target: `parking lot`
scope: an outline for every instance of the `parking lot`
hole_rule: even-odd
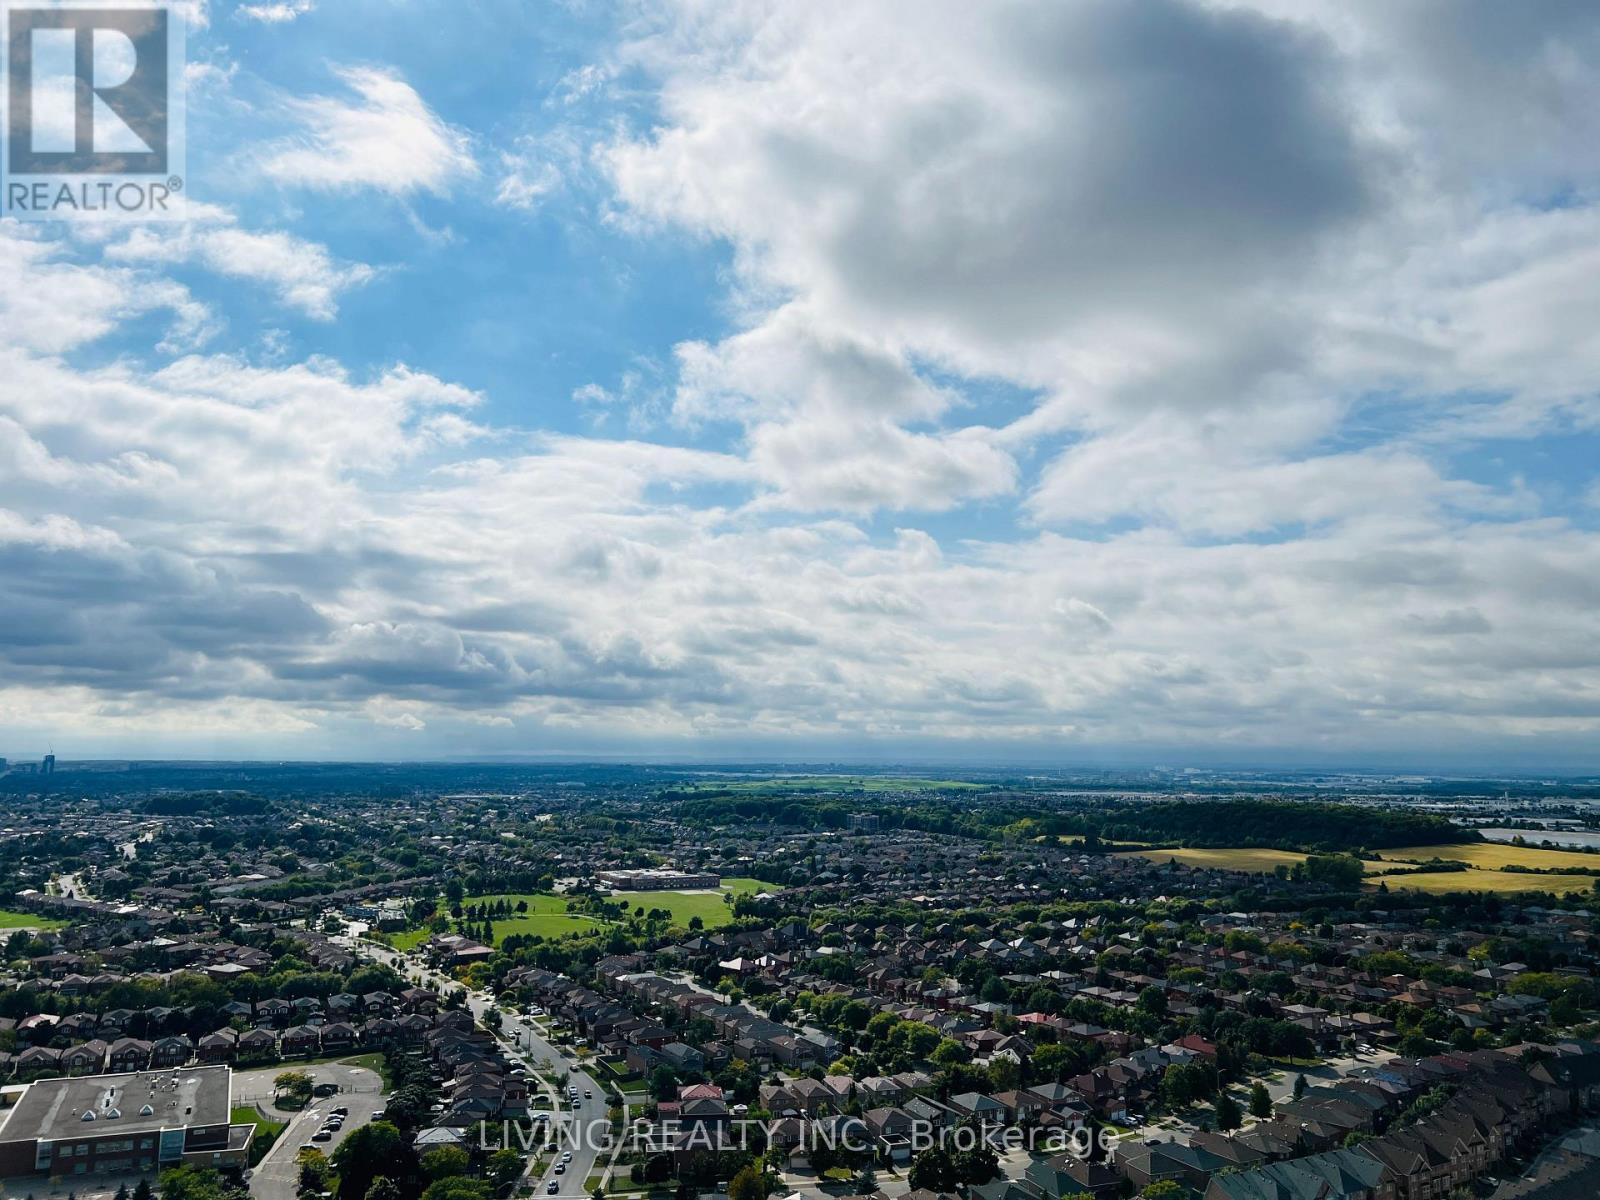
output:
[[[385,1106],[381,1077],[372,1071],[344,1064],[324,1063],[300,1067],[289,1064],[256,1071],[239,1072],[235,1078],[235,1101],[237,1105],[257,1104],[264,1113],[279,1119],[290,1118],[290,1122],[267,1156],[255,1168],[248,1183],[252,1195],[260,1200],[294,1200],[298,1176],[295,1158],[301,1148],[310,1145],[330,1155],[346,1135],[370,1121],[372,1114]],[[305,1110],[293,1114],[281,1112],[271,1105],[275,1094],[273,1079],[284,1070],[304,1070],[316,1084],[334,1083],[340,1090],[332,1096],[314,1098]],[[342,1130],[323,1143],[312,1140],[335,1106],[350,1109]]]

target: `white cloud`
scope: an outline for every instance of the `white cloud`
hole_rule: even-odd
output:
[[[273,2],[241,4],[235,12],[242,19],[267,24],[287,24],[313,11],[316,7],[315,0],[273,0]]]
[[[325,247],[281,231],[251,231],[239,229],[231,212],[198,206],[188,222],[174,228],[140,226],[105,248],[105,256],[109,261],[144,264],[173,264],[194,261],[221,275],[260,282],[274,289],[283,303],[319,320],[330,320],[336,315],[339,294],[372,281],[377,272],[366,264],[336,262]]]
[[[475,178],[479,172],[468,135],[443,121],[404,80],[391,71],[369,67],[341,67],[335,72],[352,95],[285,99],[285,107],[300,125],[300,132],[266,147],[261,160],[262,171],[270,178],[284,184],[328,191],[372,189],[400,196],[420,191],[443,195],[464,179]]]
[[[164,366],[73,354],[122,325],[153,320],[198,337],[212,317],[158,269],[179,261],[262,283],[299,311],[326,317],[368,271],[293,233],[253,233],[209,216],[189,230],[105,234],[106,262],[83,262],[89,246],[0,226],[0,677],[0,724],[77,733],[264,729],[278,753],[380,731],[410,749],[583,745],[991,744],[1016,740],[1058,755],[1151,745],[1233,753],[1289,747],[1320,756],[1591,755],[1600,716],[1600,535],[1512,478],[1462,477],[1454,453],[1484,440],[1596,430],[1593,245],[1600,230],[1593,119],[1592,22],[1542,6],[1510,18],[1465,1],[1459,27],[1430,5],[1280,3],[683,4],[628,29],[614,59],[566,86],[587,100],[627,73],[660,89],[650,129],[615,136],[604,153],[619,226],[682,231],[730,246],[729,330],[685,342],[659,364],[630,353],[574,398],[602,424],[616,414],[630,441],[506,429],[477,394],[416,368],[361,373],[263,336],[268,362],[194,352]],[[470,145],[392,73],[346,70],[350,95],[299,102],[300,137],[271,147],[268,172],[287,184],[441,193],[473,169]],[[577,177],[587,157],[543,141],[518,144],[492,177],[502,206],[536,205]]]

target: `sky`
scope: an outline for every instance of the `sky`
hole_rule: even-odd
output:
[[[0,222],[0,755],[406,758],[513,754],[971,758],[980,761],[1391,763],[1600,770],[1600,9],[1584,0],[1036,0],[761,3],[742,0],[187,0],[187,223]]]

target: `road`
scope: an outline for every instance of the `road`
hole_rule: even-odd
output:
[[[305,1110],[293,1115],[288,1126],[249,1177],[249,1191],[256,1200],[295,1200],[299,1172],[295,1158],[303,1147],[310,1145],[330,1155],[344,1137],[368,1122],[385,1103],[381,1078],[370,1070],[346,1065],[321,1063],[298,1067],[288,1063],[261,1070],[237,1072],[234,1077],[234,1103],[239,1106],[255,1103],[265,1113],[275,1117],[290,1116],[272,1107],[274,1077],[285,1070],[305,1070],[316,1083],[333,1082],[341,1088],[335,1096],[316,1098]],[[325,1143],[310,1140],[337,1105],[350,1109],[342,1130]]]
[[[501,1039],[508,1059],[525,1067],[532,1076],[543,1072],[557,1077],[564,1071],[579,1093],[579,1107],[575,1111],[562,1095],[557,1111],[558,1149],[545,1173],[537,1180],[536,1195],[546,1196],[549,1182],[557,1181],[557,1196],[578,1197],[590,1194],[584,1183],[596,1170],[609,1130],[607,1094],[579,1062],[551,1042],[536,1022],[502,1009]],[[353,932],[335,939],[360,955],[388,965],[405,977],[421,977],[423,985],[442,992],[461,988],[462,984],[404,955],[360,938],[356,926]],[[489,993],[468,991],[468,1006],[479,1023],[497,1001]],[[573,1159],[559,1175],[554,1170],[562,1151],[570,1151]]]

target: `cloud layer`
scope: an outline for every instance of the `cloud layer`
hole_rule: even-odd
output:
[[[359,299],[364,340],[384,338],[373,295],[428,247],[327,243],[285,218],[259,226],[219,207],[187,228],[62,237],[0,225],[0,724],[24,739],[63,730],[92,744],[347,754],[629,749],[762,753],[798,745],[1059,758],[1114,754],[1585,764],[1600,725],[1600,556],[1594,471],[1561,450],[1600,437],[1600,270],[1598,15],[1576,4],[1328,5],[1190,0],[800,5],[686,2],[642,11],[551,91],[537,128],[469,128],[386,65],[335,66],[338,92],[278,100],[278,128],[240,151],[275,193],[444,205],[467,290],[492,274],[478,240],[551,220],[580,245],[590,229],[621,230],[641,250],[686,239],[720,255],[717,335],[618,349],[566,411],[517,419],[424,360],[354,368],[333,352],[267,356],[183,272],[220,276],[333,337]],[[239,14],[282,35],[314,23],[300,5],[249,5]]]

